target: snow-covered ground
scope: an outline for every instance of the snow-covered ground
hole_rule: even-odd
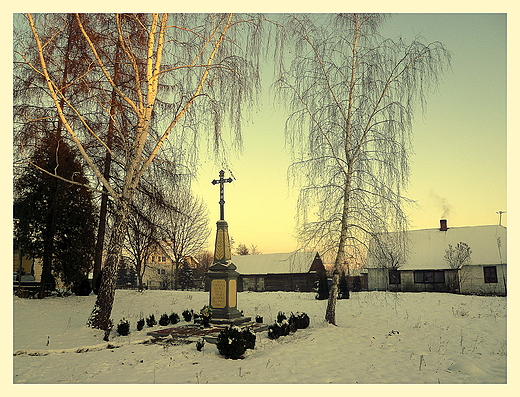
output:
[[[266,332],[257,333],[256,349],[247,351],[243,360],[227,360],[220,356],[215,345],[206,343],[202,352],[197,351],[195,344],[172,345],[142,344],[151,328],[136,331],[136,321],[153,313],[158,321],[161,314],[193,309],[197,311],[208,302],[208,293],[175,291],[138,291],[117,290],[112,316],[116,325],[122,317],[131,321],[131,335],[124,337],[118,336],[114,328],[108,348],[101,331],[86,327],[85,323],[94,305],[95,296],[84,297],[48,298],[43,300],[14,298],[13,383],[51,384],[58,383],[81,383],[110,384],[117,383],[198,384],[273,384],[282,383],[297,384],[324,383],[347,384],[422,384],[426,383],[459,384],[507,383],[506,297],[463,296],[440,293],[405,293],[369,292],[351,293],[351,299],[338,301],[336,314],[338,326],[327,325],[323,320],[327,301],[315,301],[313,293],[269,292],[264,293],[244,292],[238,294],[238,308],[248,316],[263,315],[265,323],[272,324],[278,312],[305,312],[312,318],[310,327],[277,340],[269,340]],[[157,325],[153,329],[165,328]]]

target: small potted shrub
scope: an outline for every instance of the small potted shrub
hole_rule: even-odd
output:
[[[196,342],[196,347],[197,351],[201,352],[205,344],[205,340],[201,338],[200,340]]]
[[[253,350],[255,346],[256,340],[256,336],[255,332],[248,327],[246,327],[242,332],[242,337],[243,337],[246,349],[250,349]]]
[[[156,322],[154,314],[151,314],[150,316],[146,318],[146,323],[148,327],[152,327],[157,324],[157,320]]]
[[[141,318],[142,319],[138,320],[137,325],[137,330],[140,331],[144,328],[145,320]]]
[[[192,317],[192,311],[188,310],[184,310],[182,313],[182,315],[184,319],[184,321],[189,322],[191,321]]]
[[[123,318],[119,323],[117,326],[117,330],[118,334],[122,336],[126,336],[129,334],[130,330],[130,325],[128,321]]]
[[[289,322],[288,324],[287,320],[284,320],[280,323],[277,322],[272,325],[268,327],[268,337],[271,339],[277,339],[281,336],[284,336],[289,335],[290,331]]]
[[[172,324],[177,324],[180,320],[179,315],[177,313],[173,312],[169,317],[169,322]]]
[[[242,358],[246,350],[246,344],[244,340],[244,336],[238,327],[234,326],[228,326],[221,331],[218,336],[216,345],[218,350],[220,354],[224,356],[228,359],[230,358],[235,360]]]
[[[287,319],[287,317],[284,312],[279,311],[277,317],[277,321],[278,323],[282,323],[283,321]]]
[[[298,327],[298,329],[304,329],[310,326],[310,319],[308,315],[305,313],[297,313]]]
[[[203,327],[209,327],[209,324],[212,317],[212,310],[210,306],[206,305],[201,309],[200,313],[201,317],[201,322]]]
[[[164,326],[168,325],[170,322],[168,315],[165,313],[166,314],[162,314],[159,320],[159,325]]]
[[[288,320],[288,321],[290,332],[295,333],[298,328],[298,319],[292,312]]]
[[[280,326],[278,323],[274,323],[268,327],[268,337],[271,339],[278,339],[281,335]]]
[[[288,321],[291,333],[292,332],[294,332],[299,329],[304,329],[308,327],[310,323],[310,319],[308,315],[305,313],[296,313],[296,315],[292,313]]]

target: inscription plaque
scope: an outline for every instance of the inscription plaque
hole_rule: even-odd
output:
[[[220,279],[216,280],[212,280],[211,287],[211,307],[216,308],[226,308],[226,280]]]
[[[237,299],[237,293],[236,289],[237,284],[236,280],[232,279],[233,280],[229,280],[229,307],[235,307],[237,304],[236,297]]]

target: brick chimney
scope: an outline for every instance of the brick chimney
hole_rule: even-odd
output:
[[[447,220],[445,219],[441,219],[440,222],[440,229],[438,230],[443,231],[447,231],[448,229],[447,224]]]

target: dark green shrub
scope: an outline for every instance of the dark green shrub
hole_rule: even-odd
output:
[[[298,328],[298,320],[296,316],[292,313],[291,314],[288,320],[289,328],[290,332],[295,333]]]
[[[169,316],[169,322],[172,324],[177,324],[180,320],[180,318],[178,314],[174,312]]]
[[[258,315],[257,315],[255,319],[256,321],[256,323],[263,323],[263,317],[262,317]]]
[[[286,316],[283,312],[279,311],[277,317],[277,322],[279,323],[281,323],[288,318]]]
[[[169,316],[165,313],[166,314],[162,314],[159,320],[159,325],[164,326],[168,325],[170,323]]]
[[[347,277],[343,272],[340,276],[340,278],[338,288],[338,299],[349,299],[349,289],[348,284]]]
[[[157,324],[157,320],[156,322],[154,314],[151,314],[150,316],[146,318],[146,323],[148,327],[152,327]]]
[[[286,320],[281,323],[281,327],[282,333],[281,331],[281,336],[285,336],[289,335],[290,331],[290,328],[288,323]]]
[[[299,329],[303,329],[307,328],[310,324],[310,320],[309,316],[305,313],[301,313],[291,314],[288,320],[284,319],[285,315],[280,312],[278,316],[279,321],[268,327],[268,337],[271,339],[277,339],[281,336],[287,336],[291,332],[295,332]]]
[[[137,326],[137,330],[140,331],[144,328],[145,321],[144,319],[140,319],[139,321],[138,319]]]
[[[130,325],[128,321],[123,318],[119,323],[117,326],[117,330],[118,334],[122,336],[126,336],[129,334],[130,330]]]
[[[212,309],[210,306],[206,305],[200,310],[201,319],[201,323],[202,327],[208,327],[212,317]]]
[[[274,324],[269,326],[268,329],[268,335],[269,339],[278,339],[280,336],[280,334],[278,330],[278,324],[276,323]]]
[[[203,346],[204,348],[205,341],[204,339],[200,339],[200,340],[196,342],[196,348],[198,352],[202,351]]]
[[[193,315],[192,311],[188,310],[184,310],[182,313],[182,315],[184,319],[184,321],[189,322],[191,321]]]
[[[320,300],[324,300],[329,298],[329,289],[328,280],[327,276],[325,272],[321,272],[319,275],[318,285],[318,289],[316,297],[316,299]]]
[[[310,320],[309,316],[305,313],[297,313],[298,329],[303,329],[308,328],[308,327],[310,324]]]
[[[255,332],[248,327],[247,327],[243,330],[242,331],[242,335],[244,339],[246,349],[250,349],[253,350],[255,346],[256,340],[256,336]]]
[[[80,281],[74,282],[73,285],[73,292],[74,292],[76,296],[89,296],[92,290],[91,285],[88,279],[85,278]]]
[[[224,356],[228,359],[238,359],[242,358],[246,350],[246,345],[243,334],[238,327],[234,326],[228,326],[221,331],[218,336],[216,345],[218,350],[220,354]]]
[[[277,339],[281,336],[284,336],[289,335],[290,331],[289,323],[285,319],[283,322],[279,323],[277,322],[272,325],[268,327],[268,337],[271,339]]]

